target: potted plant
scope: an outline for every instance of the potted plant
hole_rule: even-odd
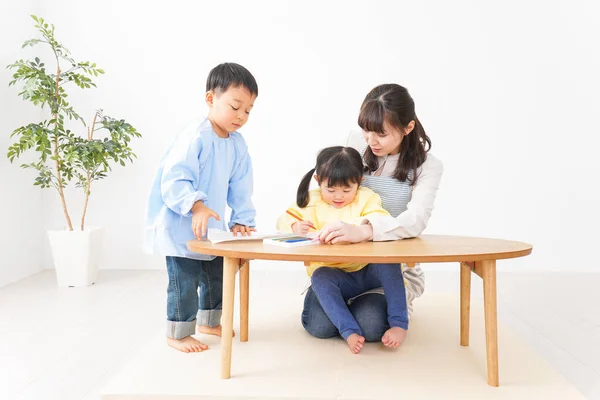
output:
[[[42,108],[48,115],[47,119],[16,128],[11,134],[16,140],[8,149],[8,157],[11,163],[29,149],[38,154],[35,161],[21,165],[20,167],[37,170],[34,185],[57,190],[66,222],[65,230],[48,231],[59,286],[90,286],[96,279],[98,250],[101,246],[102,228],[85,226],[85,219],[92,183],[105,177],[115,162],[124,166],[126,162],[132,162],[135,155],[129,146],[131,139],[142,136],[134,127],[122,119],[114,119],[99,110],[94,113],[91,124],[87,127],[84,120],[68,102],[67,87],[75,85],[83,89],[95,87],[92,78],[104,73],[95,63],[75,61],[67,48],[55,39],[54,26],[47,23],[41,18],[31,15],[42,38],[27,40],[22,47],[42,45],[50,47],[54,56],[52,68],[37,57],[33,60],[19,60],[6,67],[14,71],[10,85],[22,84],[21,97]],[[72,181],[83,190],[83,211],[79,222],[76,226],[72,221],[68,209],[64,189]],[[85,135],[77,135],[72,129],[81,130]]]

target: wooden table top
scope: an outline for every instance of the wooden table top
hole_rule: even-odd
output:
[[[505,259],[521,257],[528,255],[532,252],[532,246],[526,243],[499,239],[442,235],[422,235],[416,238],[384,242],[368,242],[344,245],[331,245],[323,244],[295,247],[290,248],[265,244],[261,240],[249,241],[225,242],[214,244],[206,240],[193,240],[187,242],[187,246],[190,251],[217,256],[251,259],[294,261],[339,262],[394,263],[460,262]]]

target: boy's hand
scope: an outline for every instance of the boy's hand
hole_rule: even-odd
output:
[[[232,231],[234,236],[237,236],[237,233],[241,233],[242,236],[250,236],[251,232],[256,232],[256,229],[252,227],[244,226],[246,225],[235,224],[231,229],[231,233]]]
[[[192,229],[196,238],[200,239],[206,236],[208,220],[211,217],[217,220],[221,220],[219,216],[216,212],[204,205],[203,201],[197,201],[192,208]]]
[[[295,223],[292,225],[292,229],[293,233],[298,234],[306,234],[311,229],[316,229],[311,221],[304,220]]]

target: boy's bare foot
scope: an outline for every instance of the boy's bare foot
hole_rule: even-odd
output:
[[[190,336],[181,339],[167,338],[167,343],[169,346],[185,353],[196,352],[201,352],[208,349],[207,345],[197,340]]]
[[[199,333],[213,335],[221,337],[222,335],[222,327],[221,325],[214,327],[200,325],[196,325],[196,332]],[[235,331],[233,331],[231,336],[235,336]]]
[[[349,347],[353,354],[358,354],[361,350],[365,341],[365,338],[357,334],[358,333],[353,333],[346,339]]]
[[[408,331],[398,327],[392,327],[386,331],[381,339],[384,345],[391,348],[396,348],[403,342],[406,337]]]

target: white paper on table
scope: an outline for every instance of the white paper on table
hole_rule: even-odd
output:
[[[269,232],[251,232],[250,236],[242,236],[241,232],[234,236],[233,232],[225,231],[218,229],[213,228],[209,228],[207,236],[208,240],[215,244],[217,243],[233,241],[239,241],[262,240],[268,238],[276,238],[280,237],[293,236],[293,233]]]

